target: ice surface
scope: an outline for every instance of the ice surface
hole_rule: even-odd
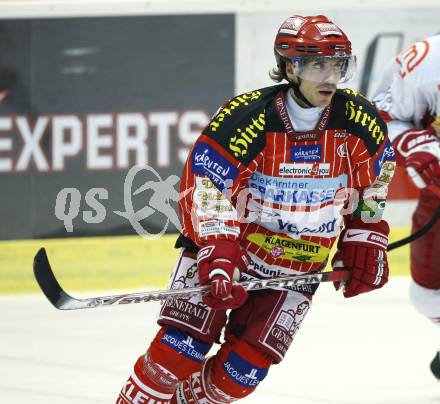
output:
[[[353,404],[357,403],[416,404],[440,403],[440,385],[429,372],[429,362],[440,347],[440,329],[415,312],[408,299],[408,278],[395,278],[382,290],[352,299],[345,299],[334,291],[331,285],[323,284],[318,291],[312,308],[303,323],[284,361],[271,369],[268,376],[254,394],[241,402],[307,404]],[[157,330],[155,321],[158,304],[152,303],[65,312],[55,310],[42,295],[0,297],[0,402],[44,404],[71,404],[114,403],[119,391],[129,374],[136,359],[146,348]]]

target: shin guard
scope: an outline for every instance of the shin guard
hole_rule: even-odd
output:
[[[272,358],[267,353],[243,340],[231,338],[229,342],[224,343],[218,353],[206,361],[201,371],[194,373],[184,381],[179,383],[176,393],[171,402],[177,404],[201,403],[202,404],[224,404],[239,400],[252,393],[260,382],[266,377],[269,368],[272,363]]]
[[[124,404],[147,403],[164,404],[169,402],[174,393],[178,381],[177,377],[158,364],[153,362],[149,351],[144,355],[139,357],[135,365],[133,372],[122,389],[118,398],[117,404]]]
[[[200,341],[188,334],[168,325],[160,330],[151,344],[146,354],[140,357],[136,363],[134,371],[123,388],[116,404],[137,403],[168,403],[175,391],[179,380],[183,380],[201,368],[206,355],[211,345]]]

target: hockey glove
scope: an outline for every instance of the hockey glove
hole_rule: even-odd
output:
[[[218,310],[225,309],[234,309],[239,307],[246,301],[248,294],[242,286],[233,284],[234,281],[239,281],[241,272],[246,270],[249,260],[246,253],[241,247],[239,243],[227,240],[216,240],[211,242],[199,251],[197,258],[198,271],[201,285],[210,285],[210,293],[203,296],[204,303],[213,308]]]
[[[386,249],[388,243],[389,225],[383,220],[377,223],[364,223],[360,220],[356,220],[350,223],[350,226],[342,231],[337,245],[338,249],[332,260],[332,266],[335,271],[343,269],[349,269],[352,273],[351,279],[345,284],[343,293],[346,298],[351,297],[380,288],[388,281],[388,266]],[[342,283],[334,282],[335,287],[338,291]]]
[[[431,128],[426,130],[411,129],[401,134],[394,140],[393,144],[396,154],[397,163],[405,167],[408,174],[414,183],[419,188],[424,188],[430,184],[440,185],[440,140],[435,134],[434,130]]]

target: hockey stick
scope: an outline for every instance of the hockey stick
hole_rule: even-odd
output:
[[[430,231],[430,230],[436,223],[440,216],[440,206],[439,206],[431,219],[420,229],[414,233],[402,239],[392,243],[387,246],[387,251],[391,251],[414,241],[421,237]],[[428,185],[427,189],[440,198],[440,188],[434,185]]]
[[[440,206],[436,212],[430,220],[422,228],[410,235],[402,239],[395,242],[389,244],[386,251],[391,251],[395,249],[410,243],[416,240],[424,235],[429,232],[429,231],[434,225],[437,221],[440,216]]]
[[[63,310],[71,310],[100,307],[101,306],[125,304],[138,303],[188,297],[205,293],[209,291],[209,286],[202,286],[189,288],[170,290],[163,290],[124,294],[90,298],[78,299],[66,293],[60,285],[55,276],[50,265],[45,249],[41,248],[36,255],[34,259],[34,274],[41,289],[50,302],[58,309]],[[248,291],[252,291],[276,287],[280,287],[285,288],[302,285],[316,284],[322,282],[341,281],[348,280],[350,273],[347,269],[338,271],[304,275],[295,275],[276,278],[261,279],[244,281],[239,283]]]

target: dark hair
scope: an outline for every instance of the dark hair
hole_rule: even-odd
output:
[[[284,73],[279,67],[280,66],[275,66],[277,67],[273,67],[269,72],[269,75],[272,80],[278,83],[279,83],[285,78],[285,74]]]

